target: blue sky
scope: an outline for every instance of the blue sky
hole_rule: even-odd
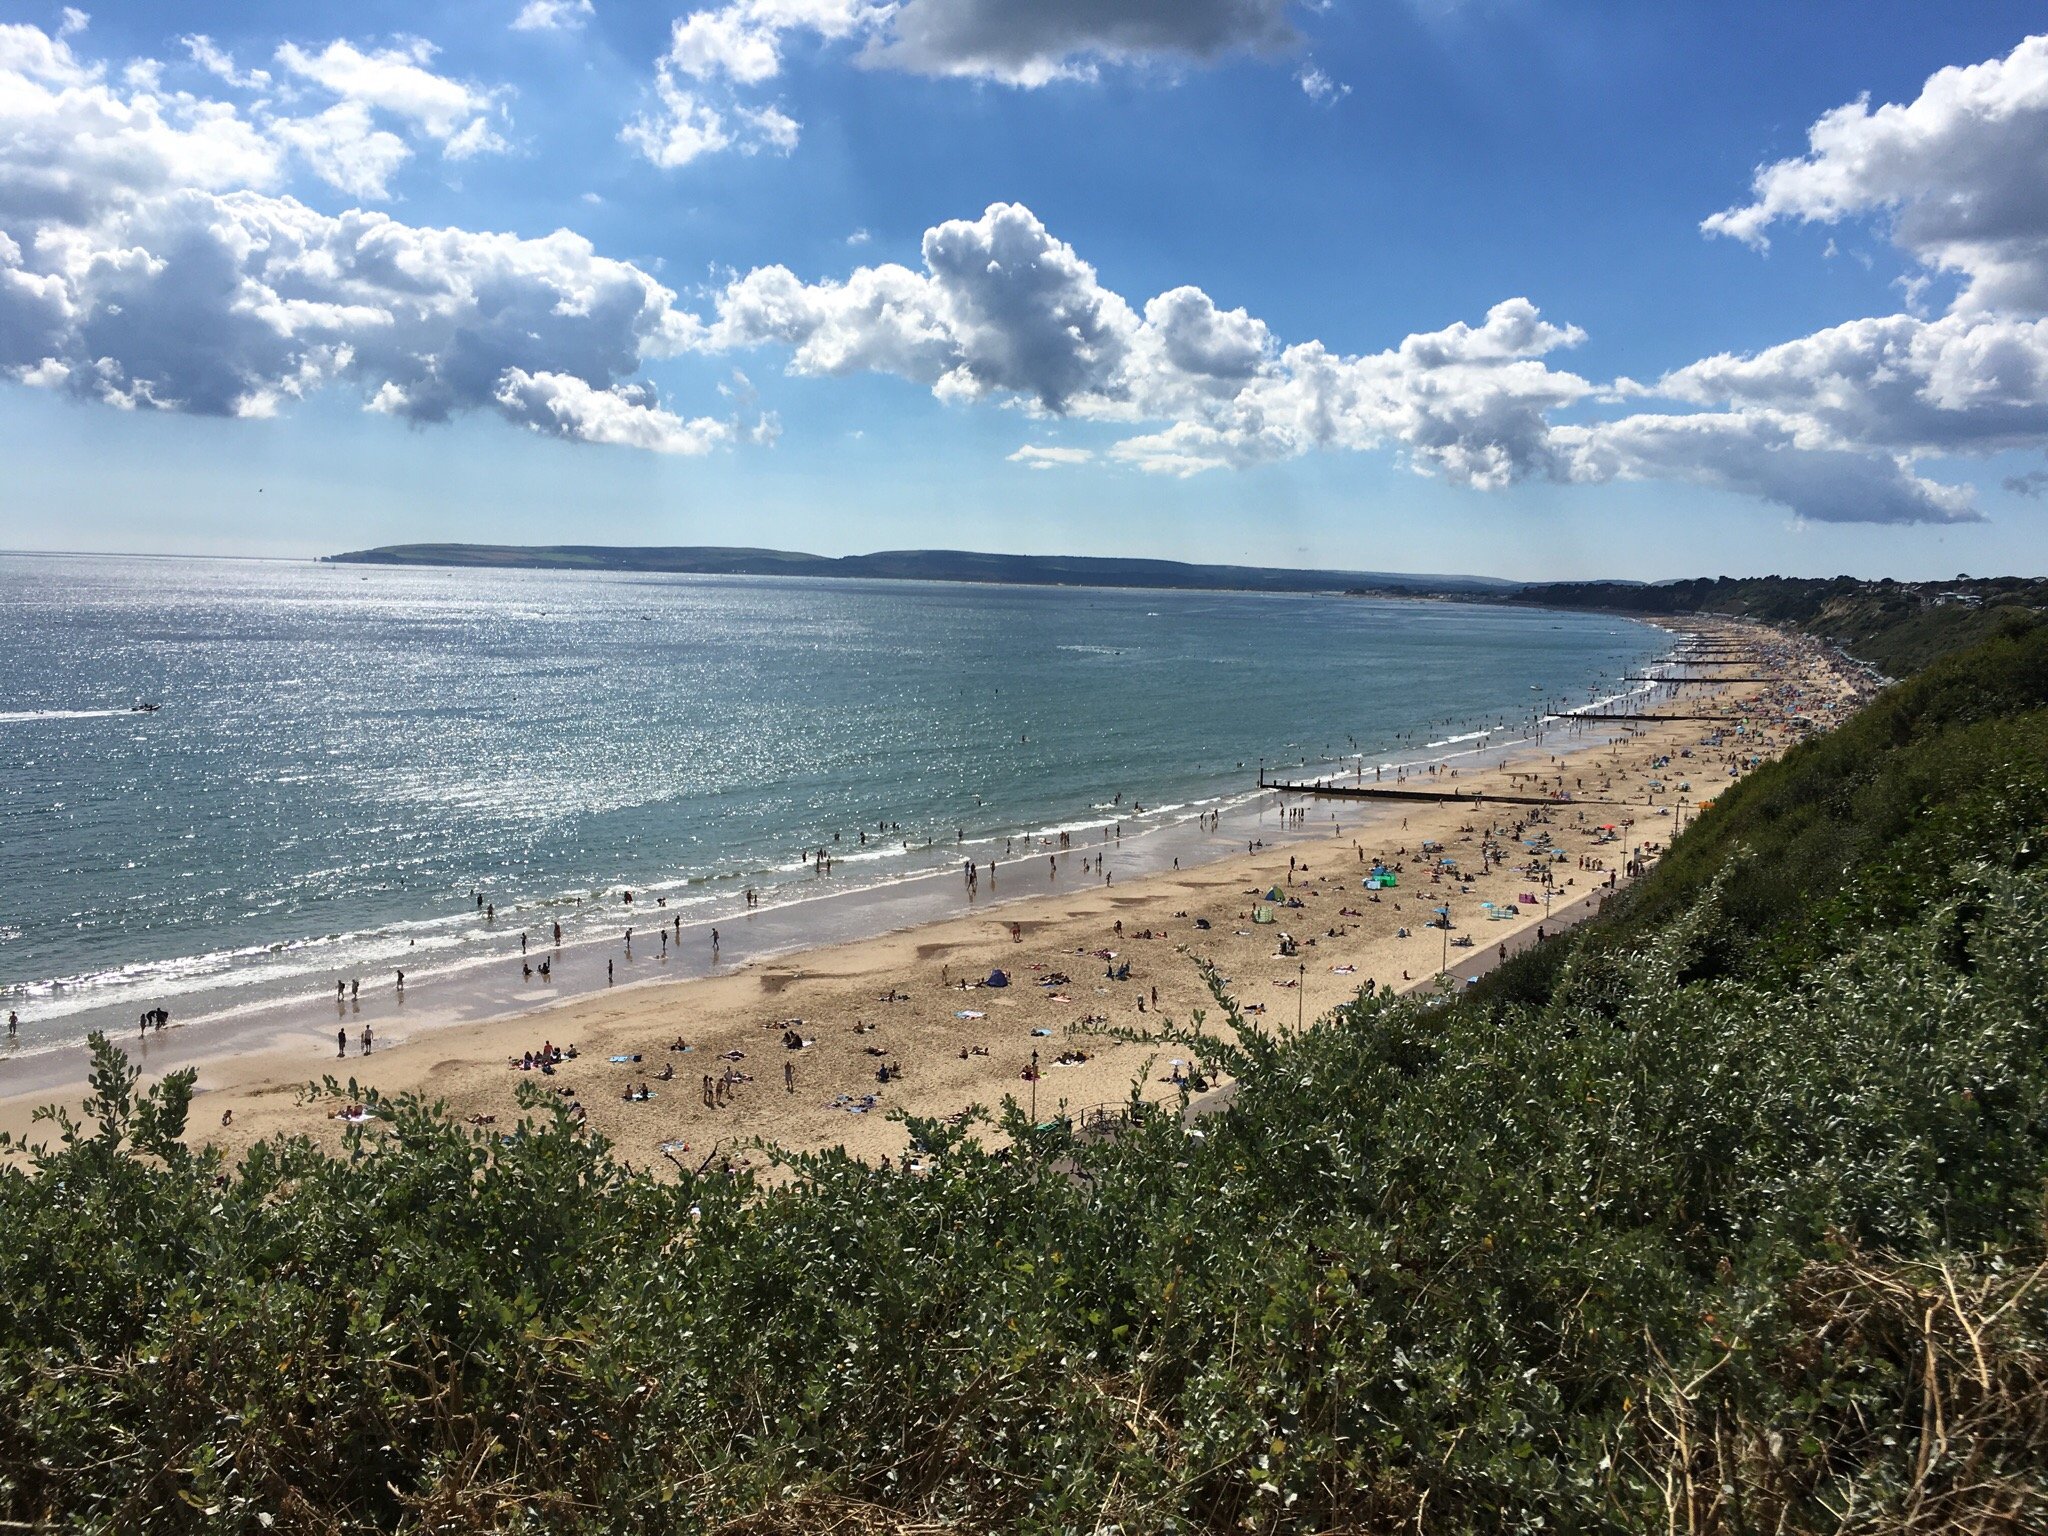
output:
[[[759,544],[829,553],[925,545],[1552,577],[1762,572],[1940,575],[2048,568],[2048,50],[2038,5],[1578,5],[1515,0],[723,0],[663,7],[614,0],[479,0],[455,5],[7,7],[0,21],[0,547],[302,554],[404,540]]]

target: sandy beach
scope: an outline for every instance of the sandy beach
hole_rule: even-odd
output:
[[[1040,1118],[1121,1104],[1135,1085],[1147,1098],[1172,1098],[1178,1048],[1114,1041],[1102,1032],[1219,1018],[1200,971],[1213,964],[1251,1017],[1273,1025],[1315,1018],[1363,989],[1432,985],[1445,961],[1461,973],[1535,939],[1549,897],[1554,928],[1626,876],[1631,851],[1652,862],[1682,819],[1725,787],[1751,756],[1774,757],[1801,733],[1791,714],[1851,702],[1859,681],[1813,643],[1734,625],[1714,631],[1768,649],[1771,681],[1687,686],[1665,712],[1741,716],[1745,729],[1691,718],[1633,722],[1628,740],[1595,747],[1554,740],[1490,766],[1410,775],[1403,788],[1444,798],[1385,800],[1276,795],[1290,839],[1184,869],[1107,883],[1085,866],[1095,847],[1024,854],[1003,866],[1004,885],[975,914],[742,965],[729,974],[641,982],[483,1020],[420,1025],[379,1039],[368,1058],[345,1008],[336,1010],[348,1055],[301,1038],[201,1060],[190,1138],[235,1152],[274,1134],[306,1134],[341,1144],[335,1103],[304,1098],[303,1085],[328,1073],[388,1096],[411,1091],[445,1101],[453,1114],[508,1129],[518,1118],[517,1085],[532,1082],[583,1107],[589,1125],[635,1165],[701,1164],[759,1138],[796,1151],[840,1147],[861,1158],[901,1157],[908,1140],[892,1109],[933,1117],[1034,1096]],[[0,1129],[22,1133],[42,1093],[0,1101]],[[518,1065],[530,1053],[573,1045],[576,1054],[545,1073]],[[1376,860],[1396,871],[1397,885],[1369,891],[1363,881]],[[1514,795],[1540,803],[1472,803],[1473,794]],[[1037,872],[1050,892],[1010,899]],[[1450,929],[1431,926],[1435,907],[1449,904]]]

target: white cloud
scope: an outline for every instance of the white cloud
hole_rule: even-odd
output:
[[[180,39],[193,61],[208,72],[229,84],[242,89],[263,89],[271,84],[269,72],[258,69],[245,71],[238,70],[231,54],[221,49],[205,34],[191,34]]]
[[[772,418],[686,418],[664,408],[641,373],[645,360],[687,350],[703,330],[646,271],[597,254],[585,239],[565,230],[540,238],[406,225],[374,211],[325,214],[280,193],[286,153],[332,158],[331,177],[375,184],[403,147],[378,141],[365,91],[320,113],[261,131],[226,104],[115,88],[64,41],[29,28],[0,27],[0,374],[120,408],[263,417],[325,386],[359,389],[369,408],[424,423],[479,409],[550,435],[685,454],[773,435]]]
[[[64,6],[60,14],[60,24],[56,35],[61,38],[69,37],[83,32],[88,28],[90,19],[88,13],[76,7]]]
[[[2048,36],[2029,37],[2003,58],[1935,72],[1912,102],[1875,107],[1864,98],[1825,113],[1810,129],[1808,154],[1761,167],[1755,175],[1752,202],[1714,214],[1701,227],[1761,246],[1771,225],[1784,219],[1832,224],[1862,214],[1883,214],[1898,245],[1927,266],[1962,276],[1961,308],[2048,311],[2048,193],[2041,169],[2048,156]]]
[[[581,29],[594,14],[593,0],[528,0],[510,25],[513,31],[571,31]]]
[[[1980,521],[1970,490],[1915,475],[1906,459],[1835,446],[1812,438],[1797,419],[1759,412],[1707,413],[1684,415],[1637,415],[1588,427],[1556,429],[1557,447],[1569,454],[1562,478],[1584,484],[1615,480],[1669,480],[1693,483],[1765,499],[1812,521],[1876,523],[1947,523]]]
[[[858,228],[845,237],[845,244],[851,247],[863,246],[871,242],[872,236],[866,228]]]
[[[800,130],[797,122],[773,106],[752,107],[720,96],[719,102],[708,99],[703,90],[682,78],[689,73],[665,58],[656,73],[654,105],[630,119],[620,133],[621,140],[637,149],[656,166],[673,169],[687,164],[701,156],[730,148],[751,154],[766,150],[786,154],[795,149]]]
[[[1094,269],[1021,206],[996,204],[974,221],[950,221],[926,232],[922,271],[894,264],[858,267],[843,279],[806,283],[781,266],[757,269],[728,283],[698,344],[712,352],[772,345],[789,349],[789,371],[813,376],[882,371],[927,385],[941,400],[1010,402],[1035,413],[1144,427],[1110,446],[1108,459],[1150,473],[1183,476],[1266,463],[1320,450],[1398,451],[1415,470],[1486,490],[1534,477],[1570,484],[1658,478],[1703,484],[1776,502],[1809,519],[1948,522],[1974,517],[1969,490],[1932,481],[1911,468],[1917,455],[2048,440],[2048,415],[2032,419],[2038,387],[2031,349],[2048,337],[1962,326],[1954,335],[1893,338],[1919,358],[1925,399],[1887,398],[1900,365],[1874,338],[1839,339],[1836,358],[1707,359],[1655,386],[1596,385],[1547,361],[1584,340],[1578,328],[1547,321],[1526,298],[1500,302],[1482,320],[1409,336],[1388,350],[1347,356],[1315,340],[1281,347],[1259,319],[1184,285],[1136,307],[1103,285]],[[1708,409],[1575,424],[1559,414],[1650,393]],[[1026,446],[1011,461],[1043,468],[1092,451]],[[1867,387],[1860,401],[1825,383],[1852,371],[1845,355],[1859,356]],[[2020,413],[2001,428],[1991,413]]]
[[[1303,91],[1311,100],[1327,103],[1351,94],[1351,86],[1333,80],[1327,73],[1311,62],[1304,65],[1296,75],[1297,82]]]
[[[159,66],[125,72],[133,106],[152,106],[159,112],[212,117],[279,151],[291,151],[308,170],[350,196],[369,199],[388,198],[391,178],[413,157],[411,133],[439,143],[443,156],[454,161],[509,148],[492,119],[503,116],[496,92],[441,76],[426,68],[434,49],[417,39],[391,49],[367,52],[345,41],[333,41],[315,53],[289,43],[277,49],[277,58],[293,82],[282,92],[267,70],[238,68],[234,57],[203,33],[180,38],[194,65],[237,91],[262,94],[245,112],[229,104],[162,92]],[[279,108],[279,100],[302,102],[308,90],[337,98],[323,108],[294,115]],[[247,177],[245,184],[268,187],[278,179],[273,175]]]
[[[629,120],[619,135],[622,141],[636,148],[656,166],[673,169],[687,164],[700,156],[728,147],[733,141],[725,116],[680,84],[665,66],[657,81],[658,106]]]
[[[1675,371],[1659,382],[1658,393],[1679,401],[1799,416],[1815,439],[1836,447],[1877,449],[1915,457],[2003,451],[2048,442],[2048,322],[1960,312],[1931,321],[1904,314],[1853,321],[1743,357],[1719,354]]]
[[[399,47],[366,52],[343,40],[333,41],[315,55],[290,42],[279,47],[275,59],[290,72],[313,81],[343,99],[359,102],[413,120],[435,136],[446,138],[491,103],[487,94],[425,68],[435,54],[432,45],[416,38]]]
[[[509,418],[541,433],[577,441],[632,447],[671,454],[700,455],[732,441],[736,431],[731,423],[711,418],[686,420],[653,404],[652,391],[643,385],[627,384],[603,390],[572,374],[529,371],[516,367],[506,370],[497,383],[496,401]]]
[[[366,51],[345,40],[334,40],[316,54],[289,43],[279,46],[275,60],[293,75],[312,82],[339,98],[342,104],[364,110],[375,109],[405,122],[440,143],[447,158],[462,159],[478,153],[503,151],[507,146],[491,125],[490,117],[497,109],[497,93],[428,70],[436,49],[422,39],[406,39],[393,48]]]
[[[369,110],[361,102],[340,102],[313,116],[275,120],[270,129],[275,138],[294,149],[322,180],[355,197],[379,200],[387,198],[389,178],[411,158],[411,148],[397,135],[374,127]]]
[[[1034,469],[1044,469],[1073,466],[1091,462],[1095,456],[1091,450],[1073,447],[1045,444],[1027,444],[1008,455],[1008,461],[1021,464]]]

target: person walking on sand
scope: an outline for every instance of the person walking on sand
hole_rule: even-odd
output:
[[[346,1031],[345,1027],[337,1030],[337,1059],[344,1059],[346,1055]]]
[[[366,1023],[361,1030],[361,1054],[366,1057],[373,1052],[373,1035],[372,1028]]]
[[[607,982],[609,986],[613,983],[614,975],[614,964],[612,960],[608,958],[607,963]]]

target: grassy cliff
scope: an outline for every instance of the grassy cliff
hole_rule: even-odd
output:
[[[1549,583],[1526,587],[1509,601],[1618,611],[1649,616],[1723,615],[1753,619],[1779,627],[1793,628],[1831,641],[1890,676],[1905,677],[1938,658],[1979,644],[2012,624],[2029,622],[2048,612],[2048,580],[2029,578],[1973,578],[1963,575],[1952,581],[1907,583],[1849,578],[1706,578],[1650,584],[1598,582]]]

